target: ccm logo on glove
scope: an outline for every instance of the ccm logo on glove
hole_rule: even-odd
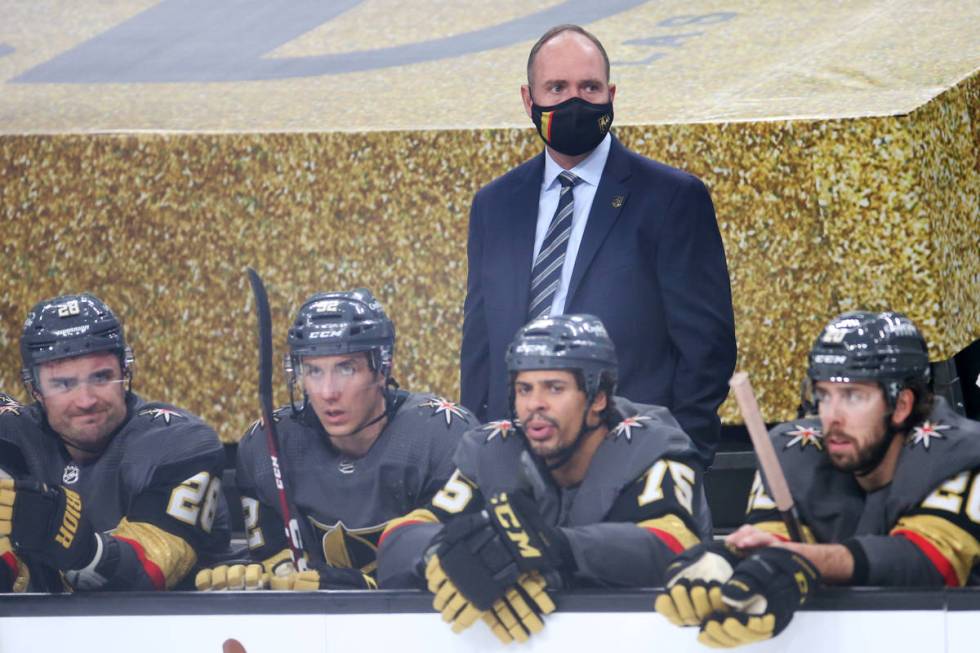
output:
[[[524,558],[537,558],[542,556],[541,551],[530,544],[530,539],[513,510],[506,494],[502,493],[490,499],[497,522],[504,528],[509,539],[517,545],[520,555]]]
[[[55,539],[59,543],[66,549],[70,548],[76,533],[81,515],[82,502],[79,494],[67,488],[64,488],[66,503],[62,524]]]

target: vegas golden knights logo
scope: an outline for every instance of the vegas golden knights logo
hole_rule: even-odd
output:
[[[541,551],[530,544],[530,539],[511,507],[506,494],[502,494],[498,497],[491,498],[491,503],[498,522],[504,527],[508,538],[516,544],[522,557],[527,558],[541,557]]]
[[[608,130],[611,120],[609,114],[604,114],[598,118],[598,124],[600,131],[604,132]]]
[[[321,540],[325,562],[331,567],[358,569],[366,574],[373,574],[377,567],[377,554],[378,542],[387,522],[358,529],[350,529],[340,522],[330,525],[322,523],[312,518],[308,518]]]
[[[66,497],[66,504],[62,524],[55,539],[58,542],[66,549],[70,548],[76,533],[79,523],[82,504],[81,499],[79,494],[69,489],[64,488],[64,492]]]

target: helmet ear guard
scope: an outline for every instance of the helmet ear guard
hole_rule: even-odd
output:
[[[304,409],[306,401],[306,394],[303,390],[301,402],[297,403],[295,396],[295,389],[298,382],[298,377],[297,368],[299,364],[298,360],[294,362],[291,352],[286,352],[283,356],[283,369],[288,391],[291,408],[294,414],[299,414]]]

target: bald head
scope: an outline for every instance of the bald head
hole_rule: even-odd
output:
[[[556,40],[565,41],[570,40],[577,41],[585,53],[593,49],[593,54],[601,59],[601,64],[604,69],[604,82],[608,83],[610,74],[610,65],[608,56],[601,42],[592,34],[580,26],[571,24],[564,24],[553,27],[543,34],[531,49],[527,63],[527,77],[529,86],[534,88],[535,64],[542,49]]]

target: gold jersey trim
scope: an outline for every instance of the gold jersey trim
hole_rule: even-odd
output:
[[[21,593],[26,592],[30,581],[30,574],[29,569],[17,555],[16,555],[7,536],[0,536],[0,555],[5,557],[9,554],[16,563],[17,569],[17,575],[13,582],[12,589],[12,593]],[[0,560],[0,564],[6,564],[6,563]]]
[[[424,508],[417,508],[403,516],[391,519],[387,524],[379,540],[379,547],[386,537],[393,531],[401,526],[414,522],[437,524],[441,523],[433,512]]]
[[[147,559],[158,567],[164,578],[166,589],[171,589],[186,576],[197,560],[197,554],[189,543],[180,537],[151,524],[143,522],[131,522],[124,517],[112,534],[139,543]]]
[[[961,586],[965,585],[973,567],[980,559],[980,543],[973,535],[946,519],[932,515],[911,515],[900,518],[890,533],[905,530],[918,534],[932,544],[952,567]]]
[[[664,532],[675,538],[684,548],[685,550],[700,543],[701,539],[692,531],[690,530],[680,517],[672,514],[668,514],[663,516],[639,522],[637,525],[644,528],[653,528]]]

